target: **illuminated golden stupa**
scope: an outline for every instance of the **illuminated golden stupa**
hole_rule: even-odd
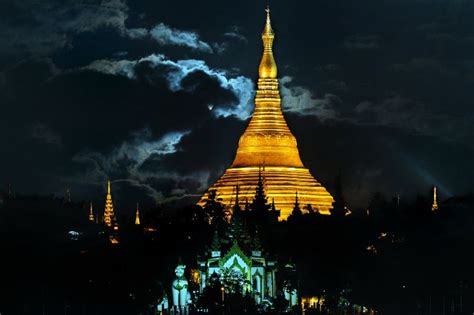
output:
[[[107,190],[106,201],[103,219],[105,225],[111,228],[113,224],[115,219],[115,215],[113,205],[111,190],[110,180],[109,179],[107,186]]]
[[[260,169],[265,182],[265,189],[267,196],[275,201],[276,208],[281,210],[280,220],[286,219],[290,214],[293,208],[295,200],[295,193],[297,192],[301,204],[311,206],[322,214],[330,214],[334,199],[320,183],[316,181],[307,168],[305,168],[300,158],[296,140],[287,125],[281,110],[281,102],[277,77],[277,68],[272,51],[274,32],[271,26],[269,9],[267,9],[266,23],[262,35],[264,49],[262,59],[259,68],[258,88],[256,94],[254,112],[247,128],[241,137],[235,158],[230,168],[226,170],[224,174],[209,190],[216,190],[218,198],[222,199],[223,203],[229,205],[235,202],[236,187],[239,187],[240,202],[251,200],[254,196]],[[198,204],[203,205],[208,193],[206,192]]]

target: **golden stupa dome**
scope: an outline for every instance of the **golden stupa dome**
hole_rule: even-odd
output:
[[[310,205],[322,214],[330,214],[334,200],[324,187],[318,182],[304,166],[300,158],[296,139],[287,125],[281,110],[281,100],[277,77],[277,66],[273,56],[272,47],[275,34],[271,26],[270,11],[267,7],[266,22],[262,35],[263,47],[263,53],[259,69],[259,75],[255,100],[255,108],[247,128],[240,139],[235,158],[232,164],[218,181],[207,190],[216,190],[218,198],[228,205],[235,201],[234,197],[236,186],[240,187],[240,199],[239,203],[253,199],[261,168],[263,169],[262,176],[265,182],[265,191],[268,197],[274,200],[276,208],[281,211],[280,219],[286,219],[292,211],[295,200],[295,192],[298,192],[299,201],[305,205]],[[198,204],[203,205],[208,195],[207,191]]]

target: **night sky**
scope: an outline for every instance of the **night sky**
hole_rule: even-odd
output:
[[[253,108],[253,97],[262,48],[260,35],[264,24],[266,2],[251,0],[240,1],[48,0],[0,0],[0,191],[10,183],[16,193],[64,195],[68,187],[74,200],[90,200],[102,208],[107,179],[111,178],[115,204],[119,212],[129,211],[137,201],[147,206],[164,203],[181,204],[195,200],[232,162],[239,138],[245,128]],[[379,190],[389,198],[398,194],[404,199],[412,198],[417,193],[428,194],[430,187],[437,184],[441,198],[472,192],[474,172],[474,0],[349,0],[285,1],[270,1],[273,28],[276,33],[274,52],[278,66],[284,114],[297,139],[302,160],[316,178],[332,191],[337,174],[341,175],[344,194],[350,207],[366,206],[372,194]]]

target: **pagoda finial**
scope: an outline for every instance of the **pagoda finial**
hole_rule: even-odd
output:
[[[274,38],[274,32],[271,25],[270,10],[269,5],[265,10],[266,12],[266,21],[264,29],[262,33],[262,38],[264,49],[262,59],[259,68],[259,79],[276,79],[277,75],[277,66],[273,56],[272,49],[273,42]]]
[[[111,184],[109,179],[108,182],[107,194],[110,194],[111,192]]]
[[[265,10],[266,14],[266,23],[265,25],[264,34],[271,35],[269,34],[273,35],[273,31],[271,26],[270,9],[269,5],[268,4]]]
[[[136,212],[135,221],[135,225],[140,225],[139,209],[139,203],[137,203]]]

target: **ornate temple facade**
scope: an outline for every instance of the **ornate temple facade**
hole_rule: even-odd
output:
[[[208,189],[198,204],[203,205],[210,190],[216,190],[218,196],[226,204],[232,204],[233,191],[236,186],[240,186],[241,202],[251,198],[261,169],[265,182],[265,187],[268,197],[274,200],[276,206],[281,212],[280,220],[285,220],[290,214],[293,208],[294,196],[297,191],[301,204],[308,205],[322,214],[330,214],[334,200],[324,187],[318,182],[304,166],[300,158],[296,140],[287,125],[281,110],[281,101],[277,76],[277,67],[272,51],[274,36],[274,32],[271,25],[269,10],[267,10],[266,23],[262,34],[263,46],[263,54],[259,68],[258,88],[256,94],[254,112],[247,128],[240,139],[236,155],[232,164],[218,181]]]
[[[276,261],[266,258],[260,249],[251,249],[247,252],[241,249],[237,240],[234,240],[231,247],[224,251],[219,248],[215,248],[211,251],[209,256],[204,259],[198,261],[200,290],[204,290],[209,277],[216,275],[222,276],[225,272],[230,273],[230,276],[240,277],[243,282],[243,293],[251,293],[257,304],[261,304],[265,302],[270,302],[276,295],[275,275],[276,271]]]

